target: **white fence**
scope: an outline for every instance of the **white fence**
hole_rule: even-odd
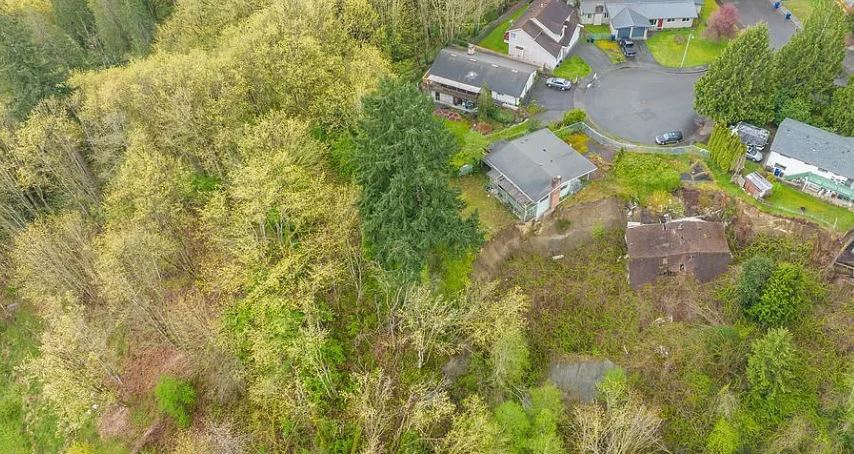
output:
[[[584,122],[577,122],[559,129],[554,132],[577,132],[581,131],[589,137],[602,145],[633,152],[646,153],[671,154],[699,154],[704,156],[708,155],[708,151],[694,145],[675,146],[671,147],[642,145],[623,141],[606,135],[594,129]]]

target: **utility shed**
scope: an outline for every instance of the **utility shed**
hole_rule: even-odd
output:
[[[756,172],[754,172],[747,175],[744,179],[743,189],[756,199],[763,198],[770,194],[773,188],[772,184],[766,179]]]
[[[658,276],[690,274],[702,282],[708,282],[727,270],[731,257],[723,223],[710,222],[695,218],[687,218],[660,224],[631,224],[627,227],[625,237],[628,250],[628,259],[629,282],[633,288],[638,288],[647,283],[653,282]]]

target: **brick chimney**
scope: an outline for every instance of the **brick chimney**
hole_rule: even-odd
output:
[[[554,210],[557,206],[560,200],[560,186],[563,178],[559,175],[552,178],[551,185],[551,189],[549,203],[549,210]]]

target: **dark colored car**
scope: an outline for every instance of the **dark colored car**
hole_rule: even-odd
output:
[[[673,144],[683,141],[683,135],[681,131],[672,131],[670,132],[666,132],[662,134],[655,137],[655,142],[660,145],[664,145]]]
[[[546,86],[548,87],[555,88],[559,89],[563,91],[571,88],[571,82],[565,79],[561,78],[553,78],[555,77],[546,79]]]
[[[632,57],[636,56],[637,51],[634,42],[630,39],[621,39],[619,42],[620,49],[626,57]]]

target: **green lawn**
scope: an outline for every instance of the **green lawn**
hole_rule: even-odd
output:
[[[456,139],[459,144],[463,144],[465,140],[466,135],[470,129],[470,123],[465,120],[459,121],[455,121],[444,119],[443,121],[446,127]]]
[[[564,78],[570,80],[574,80],[577,78],[582,78],[589,74],[591,70],[590,66],[582,59],[574,54],[573,56],[563,61],[553,72],[554,76]]]
[[[452,179],[451,185],[461,190],[461,197],[467,206],[462,214],[467,215],[476,210],[479,216],[480,224],[488,239],[505,227],[512,224],[517,220],[510,210],[501,203],[498,199],[487,192],[485,188],[489,178],[481,172],[465,176]]]
[[[601,34],[611,34],[610,27],[607,25],[585,25],[584,29],[587,33],[596,35]]]
[[[619,47],[619,45],[616,41],[608,40],[595,40],[595,46],[604,51],[608,56],[612,63],[616,64],[620,63],[624,61],[624,57]]]
[[[694,29],[686,29],[657,32],[653,32],[647,41],[647,45],[656,61],[663,66],[670,67],[680,67],[689,36],[693,34],[684,63],[685,67],[697,66],[711,63],[723,50],[727,45],[728,41],[714,42],[702,37],[709,16],[719,7],[717,3],[713,1],[706,3],[701,13],[698,26]]]
[[[508,30],[511,21],[519,18],[527,9],[529,5],[525,5],[517,10],[506,20],[498,25],[482,40],[478,44],[482,47],[504,54],[508,54],[508,45],[504,41],[504,33]]]
[[[784,0],[783,2],[784,6],[790,10],[795,17],[803,23],[808,19],[812,12],[814,5],[814,0]]]

